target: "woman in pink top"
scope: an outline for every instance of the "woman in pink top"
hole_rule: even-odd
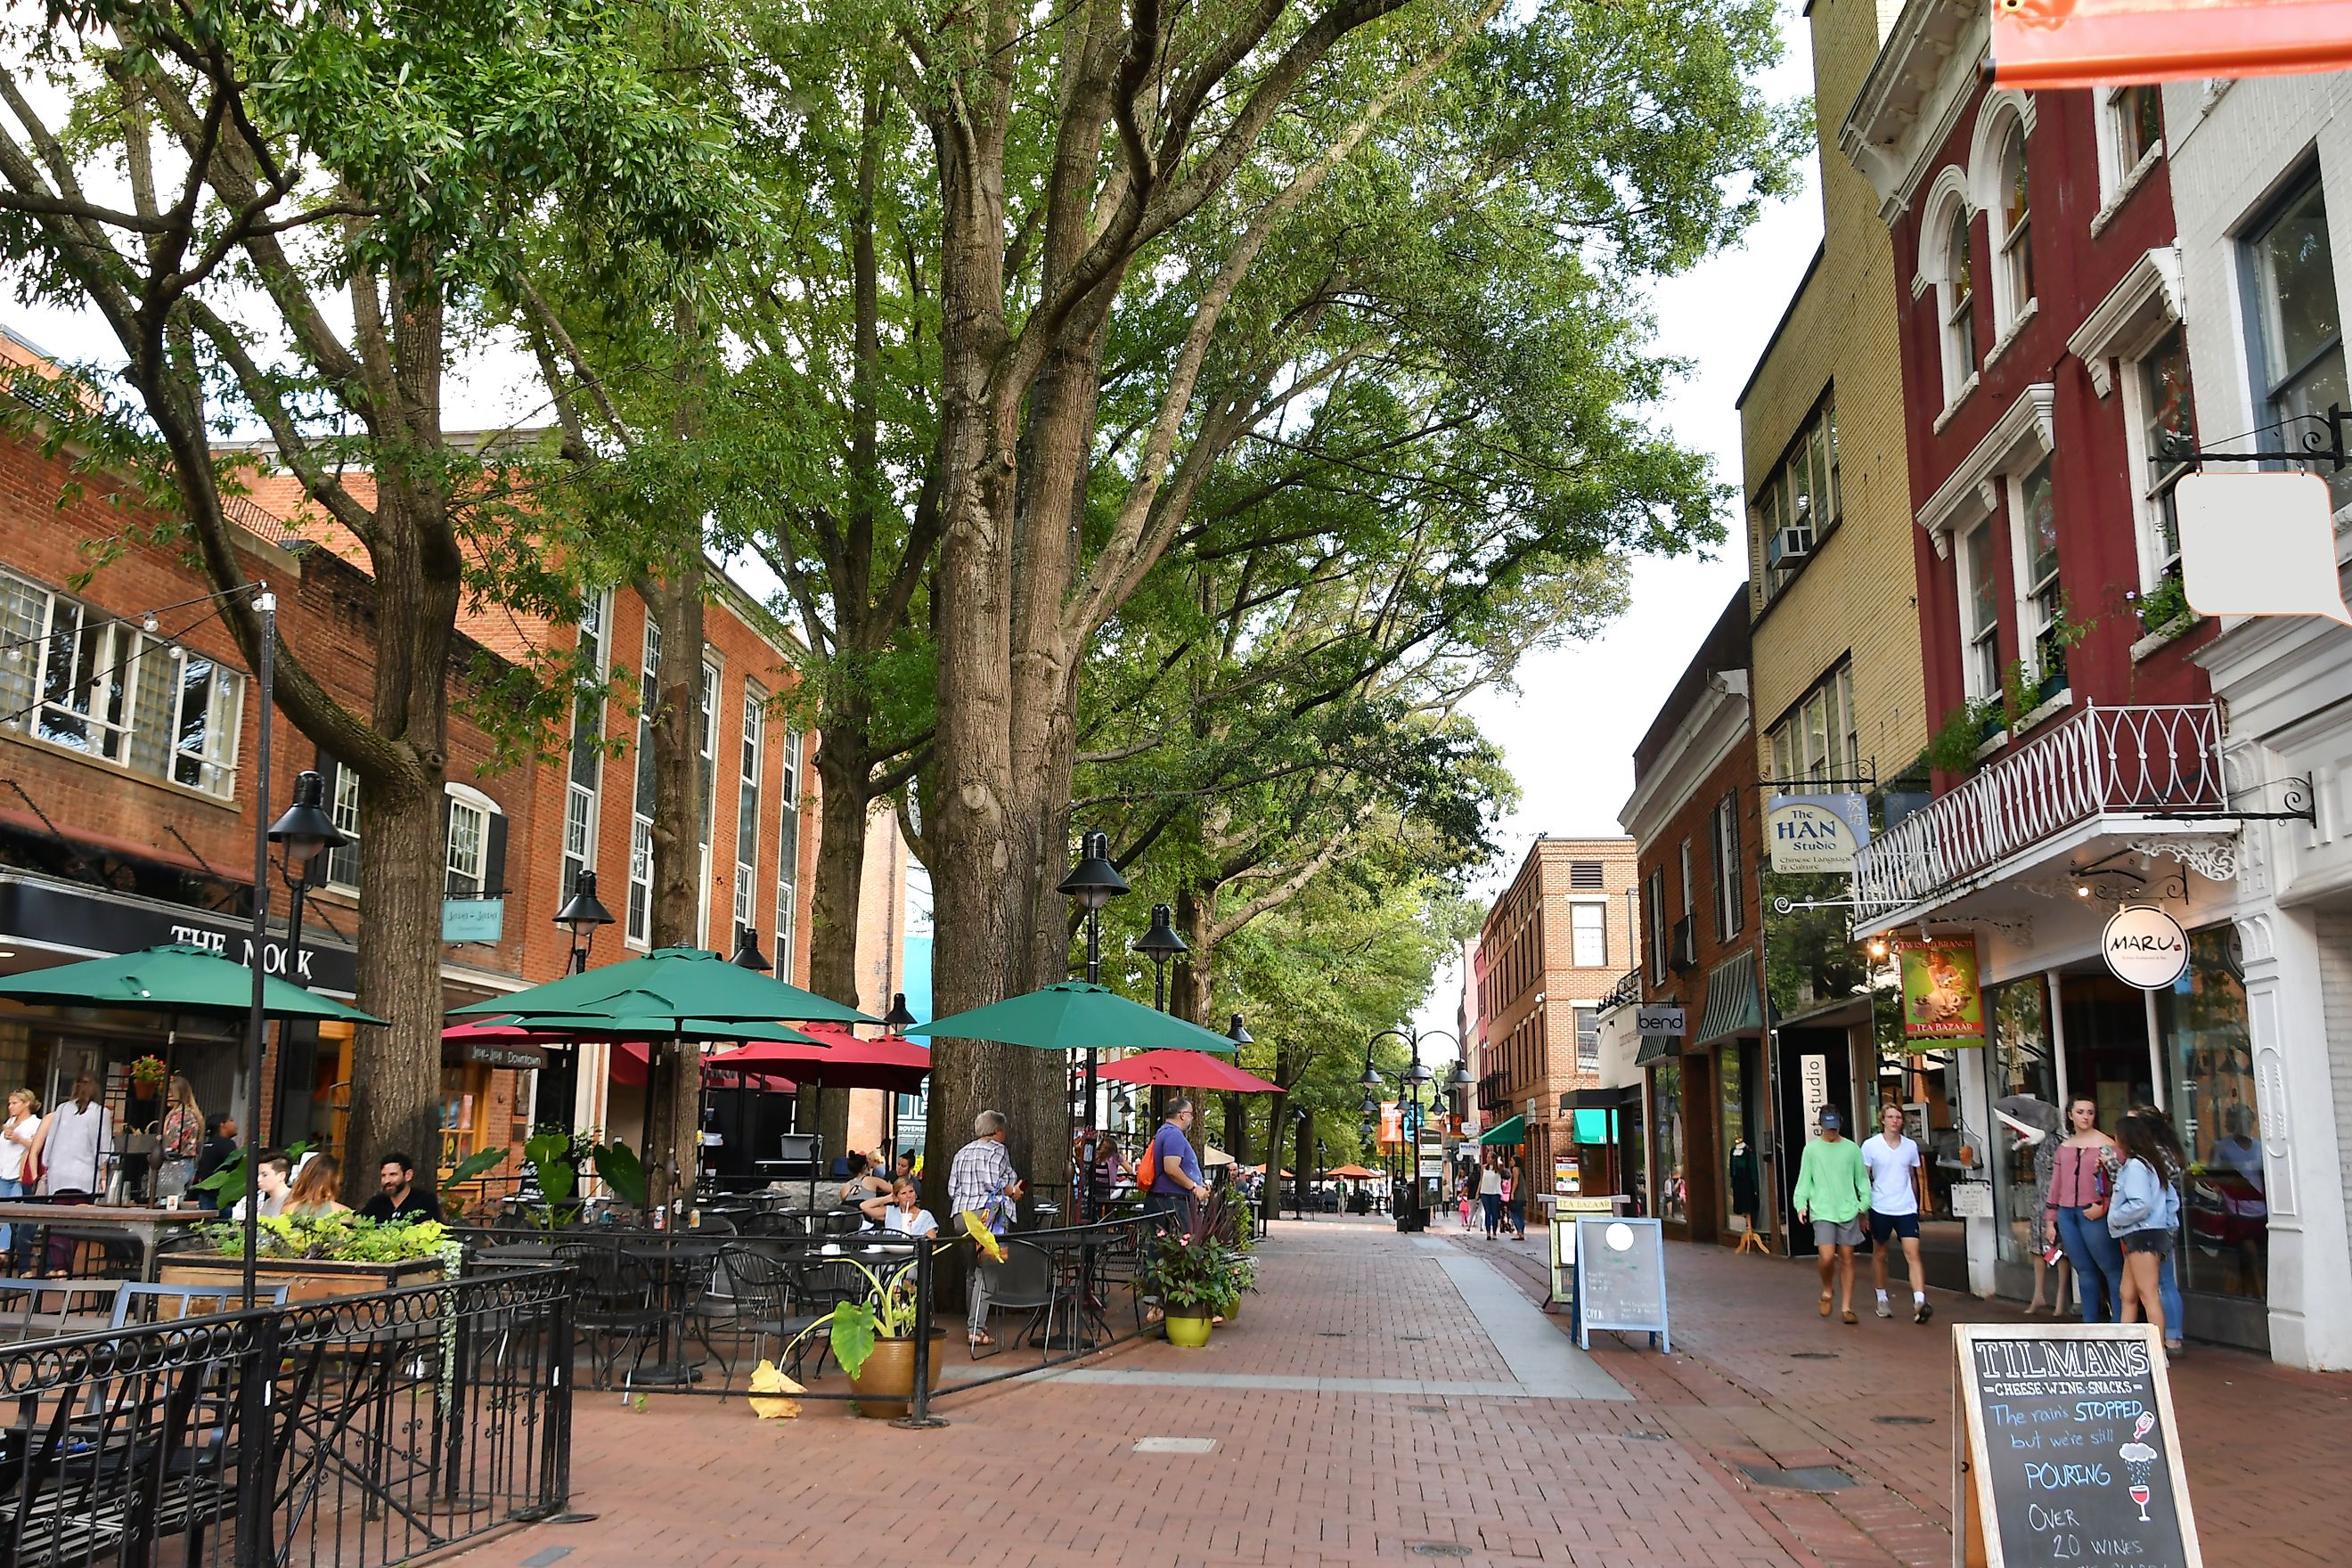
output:
[[[2056,1151],[2049,1198],[2049,1218],[2074,1268],[2081,1289],[2084,1322],[2115,1322],[2121,1300],[2123,1260],[2120,1247],[2108,1232],[2105,1218],[2120,1157],[2114,1139],[2097,1128],[2097,1104],[2087,1097],[2074,1097],[2068,1105],[2068,1136]]]

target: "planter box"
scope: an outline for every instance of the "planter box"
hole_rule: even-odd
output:
[[[392,1264],[345,1262],[317,1259],[262,1258],[256,1264],[257,1285],[266,1288],[285,1284],[289,1305],[440,1282],[444,1278],[441,1259],[433,1258]],[[162,1264],[159,1278],[162,1284],[220,1286],[233,1294],[240,1288],[243,1257],[172,1254]]]

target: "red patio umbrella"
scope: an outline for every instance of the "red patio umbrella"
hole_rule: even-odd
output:
[[[1164,1049],[1145,1052],[1106,1065],[1098,1072],[1103,1079],[1142,1085],[1182,1087],[1233,1092],[1281,1092],[1278,1086],[1213,1056],[1190,1050]]]
[[[793,1065],[803,1068],[803,1076],[819,1081],[826,1089],[873,1089],[909,1094],[919,1091],[931,1067],[931,1049],[926,1045],[894,1035],[861,1039],[853,1035],[845,1025],[811,1024],[797,1027],[826,1047],[823,1052],[794,1059]],[[747,1063],[758,1059],[750,1053],[765,1051],[769,1047],[755,1045],[744,1047],[743,1058]],[[737,1053],[730,1052],[720,1061],[732,1060]]]
[[[723,1080],[722,1087],[739,1087],[779,1092],[795,1092],[798,1085],[777,1073],[745,1069],[782,1065],[767,1062],[732,1061],[725,1058],[707,1055],[702,1062],[707,1080]],[[627,1087],[644,1087],[647,1081],[649,1051],[645,1041],[614,1041],[608,1073],[613,1081]],[[780,1045],[773,1048],[810,1051],[810,1047]]]

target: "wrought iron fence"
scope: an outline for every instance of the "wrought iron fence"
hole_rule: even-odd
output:
[[[1629,971],[1620,977],[1612,989],[1599,1003],[1598,1012],[1606,1013],[1617,1007],[1640,1004],[1643,996],[1643,973],[1638,967]]]
[[[2090,705],[2050,732],[1993,762],[1868,845],[1855,859],[1855,899],[1866,910],[1900,909],[1947,891],[2060,832],[2106,813],[2141,813],[2221,816],[2228,806],[2221,754],[2221,725],[2217,708],[2209,704],[2119,707]]]
[[[551,1267],[276,1308],[104,1329],[0,1347],[0,1396],[9,1415],[0,1433],[0,1563],[44,1568],[101,1563],[252,1568],[297,1563],[351,1568],[398,1563],[510,1522],[556,1514],[568,1500],[572,1340],[571,1278]]]

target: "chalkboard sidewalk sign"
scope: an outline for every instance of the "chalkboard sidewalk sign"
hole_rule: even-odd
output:
[[[1957,1325],[1953,1331],[1958,1363],[1954,1568],[2053,1568],[2128,1563],[2134,1568],[2202,1568],[2160,1342],[2150,1324],[2119,1325]]]
[[[1656,1219],[1581,1215],[1577,1217],[1574,1252],[1576,1333],[1580,1348],[1590,1351],[1592,1330],[1646,1331],[1652,1336],[1653,1347],[1672,1353],[1667,1318],[1661,1222]]]
[[[1580,1215],[1617,1214],[1627,1200],[1621,1195],[1561,1195],[1545,1199],[1553,1208],[1549,1228],[1550,1238],[1550,1290],[1542,1309],[1548,1312],[1559,1306],[1574,1306],[1575,1226]]]

